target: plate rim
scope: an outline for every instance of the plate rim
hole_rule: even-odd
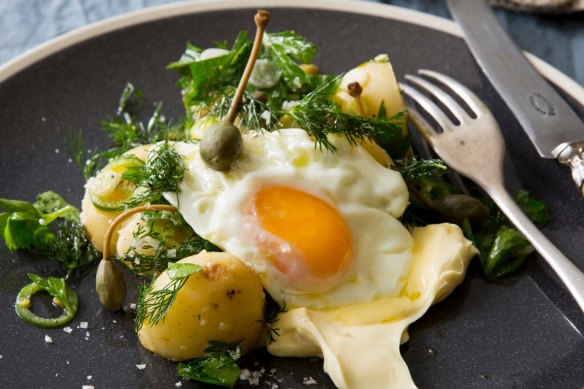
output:
[[[99,36],[126,28],[168,18],[197,13],[248,8],[284,8],[317,9],[331,11],[339,11],[385,18],[444,32],[462,39],[463,35],[457,23],[450,19],[407,8],[361,0],[197,0],[164,4],[132,11],[103,19],[72,30],[52,38],[22,53],[0,66],[0,85],[28,67],[54,54],[83,42]],[[552,65],[525,50],[525,53],[537,70],[581,104],[584,105],[584,87]]]

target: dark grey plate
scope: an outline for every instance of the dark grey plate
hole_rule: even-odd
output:
[[[61,40],[18,61],[16,65],[28,64],[36,58],[42,59],[14,72],[14,64],[0,71],[0,107],[0,197],[32,200],[37,193],[51,189],[63,194],[69,201],[79,204],[83,193],[83,178],[66,151],[65,138],[70,130],[84,129],[89,146],[105,146],[107,140],[98,129],[100,120],[113,114],[123,85],[129,80],[143,89],[148,102],[164,101],[167,116],[180,117],[182,110],[176,74],[165,69],[166,63],[179,57],[189,40],[202,47],[213,45],[213,41],[232,40],[240,29],[253,29],[251,19],[255,9],[230,9],[220,3],[208,3],[206,12],[191,12],[199,8],[193,4],[160,8],[160,19],[135,24],[139,17],[104,23],[106,33],[84,32],[67,38],[72,45]],[[536,257],[521,274],[503,281],[486,281],[474,261],[464,282],[446,301],[434,307],[410,328],[411,340],[401,349],[417,385],[423,388],[481,387],[578,388],[584,387],[584,317],[544,262]],[[523,132],[479,70],[461,38],[433,28],[434,21],[448,29],[452,24],[419,14],[365,3],[341,3],[343,10],[332,10],[330,1],[324,9],[300,8],[275,8],[269,30],[293,29],[316,43],[320,49],[316,61],[324,72],[342,72],[380,53],[389,53],[398,78],[419,68],[429,68],[452,75],[473,89],[492,108],[504,131],[507,144],[506,174],[511,189],[525,188],[548,203],[555,217],[544,233],[583,269],[584,261],[580,245],[584,236],[584,203],[573,186],[568,172],[552,161],[539,159]],[[114,314],[101,309],[95,294],[93,272],[74,284],[81,299],[81,309],[71,325],[73,332],[69,334],[60,329],[48,330],[31,327],[15,316],[13,306],[16,294],[27,281],[26,272],[57,275],[60,269],[53,262],[1,248],[0,253],[0,387],[60,388],[93,385],[97,388],[152,388],[173,387],[178,380],[174,365],[141,348],[133,331],[133,311]],[[321,388],[335,387],[322,370],[321,359],[274,358],[259,350],[245,359],[245,367],[255,370],[266,369],[260,387],[304,387],[303,378],[312,376]],[[584,108],[571,99],[577,111],[584,117]],[[80,321],[90,324],[87,330],[78,328]],[[370,14],[348,12],[351,7]],[[186,382],[184,387],[206,387]],[[52,338],[52,344],[45,343],[45,334]],[[146,363],[144,370],[135,367]]]

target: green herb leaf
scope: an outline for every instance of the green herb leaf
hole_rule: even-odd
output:
[[[252,43],[247,37],[247,32],[241,31],[237,37],[229,53],[224,55],[203,60],[200,60],[199,56],[195,54],[199,49],[191,45],[187,47],[187,51],[179,61],[169,64],[167,68],[182,70],[184,75],[178,82],[183,90],[183,96],[185,107],[189,107],[201,101],[206,101],[212,91],[225,86],[236,85],[241,77],[251,51]]]
[[[307,42],[305,38],[291,31],[281,32],[282,33],[265,34],[265,44],[269,47],[268,54],[278,66],[282,72],[282,76],[289,90],[294,91],[313,89],[313,83],[311,77],[305,73],[293,59],[296,59],[303,63],[310,63],[317,51],[316,46],[311,43]]]
[[[172,274],[169,273],[170,280],[165,286],[158,290],[153,290],[154,282],[147,286],[145,285],[139,288],[139,292],[136,310],[135,327],[137,333],[148,320],[149,326],[154,326],[164,321],[165,317],[175,300],[178,293],[192,274],[202,269],[199,265],[187,266],[181,266],[190,264],[177,264],[169,264],[169,268]]]
[[[1,208],[8,212],[13,212],[28,213],[32,215],[38,215],[38,211],[34,205],[29,202],[18,200],[0,198],[0,208]]]
[[[416,156],[411,156],[410,158],[404,159],[398,159],[394,160],[395,165],[391,168],[401,173],[407,184],[418,184],[422,178],[429,177],[438,177],[446,173],[449,170],[442,160],[438,159],[422,159]]]
[[[18,200],[0,199],[1,207],[11,211],[0,214],[0,232],[9,250],[29,250],[50,258],[59,260],[67,266],[67,277],[76,269],[90,264],[100,256],[87,237],[85,229],[79,221],[79,210],[65,201],[61,196],[51,190],[38,195],[35,204]],[[52,230],[50,225],[57,220],[60,220]]]
[[[505,226],[502,226],[497,232],[490,250],[487,256],[481,257],[484,271],[487,276],[499,276],[505,274],[503,270],[503,265],[507,265],[510,261],[523,263],[527,256],[533,252],[533,248],[528,241],[524,238],[522,234],[513,228]],[[516,268],[515,264],[510,268]]]
[[[78,209],[70,204],[54,191],[47,191],[37,195],[36,201],[33,205],[40,213],[47,214],[53,214],[52,218],[56,217],[61,217],[67,220],[78,222],[80,222],[80,213]]]
[[[167,272],[171,280],[175,280],[187,277],[194,273],[199,272],[202,268],[200,265],[191,263],[170,263],[167,268]]]
[[[65,308],[70,315],[74,315],[76,310],[69,302],[69,299],[67,293],[68,288],[66,286],[64,278],[49,277],[45,279],[35,274],[31,273],[26,273],[31,280],[42,288],[59,301]]]
[[[523,211],[534,224],[540,228],[544,226],[551,220],[551,216],[550,212],[548,208],[544,202],[535,198],[528,192],[524,190],[520,190],[522,191],[517,192],[515,196],[516,201]]]
[[[192,360],[187,363],[180,363],[177,368],[177,373],[182,377],[197,381],[230,388],[234,386],[238,379],[240,374],[240,369],[235,361],[241,356],[237,344],[228,344],[216,341],[210,341],[210,347],[206,349],[207,355],[204,357]]]
[[[7,213],[2,217],[3,235],[6,245],[9,250],[32,249],[38,242],[47,241],[52,239],[52,234],[47,226],[40,224],[40,216],[25,212],[14,212],[12,213]]]

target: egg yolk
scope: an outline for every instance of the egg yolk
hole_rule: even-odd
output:
[[[281,186],[265,186],[258,191],[254,199],[254,213],[262,229],[278,237],[289,245],[290,249],[279,247],[270,249],[270,260],[278,270],[293,277],[298,267],[305,269],[314,277],[321,278],[329,278],[343,272],[351,256],[351,235],[345,220],[334,207],[317,197],[293,188]],[[301,255],[290,255],[290,251]],[[298,261],[303,263],[293,263]]]

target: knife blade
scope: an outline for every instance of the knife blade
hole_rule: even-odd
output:
[[[535,69],[505,31],[490,6],[483,0],[446,0],[451,14],[460,27],[471,52],[491,83],[516,117],[542,158],[553,158],[571,169],[572,177],[584,197],[584,123],[569,105]]]

